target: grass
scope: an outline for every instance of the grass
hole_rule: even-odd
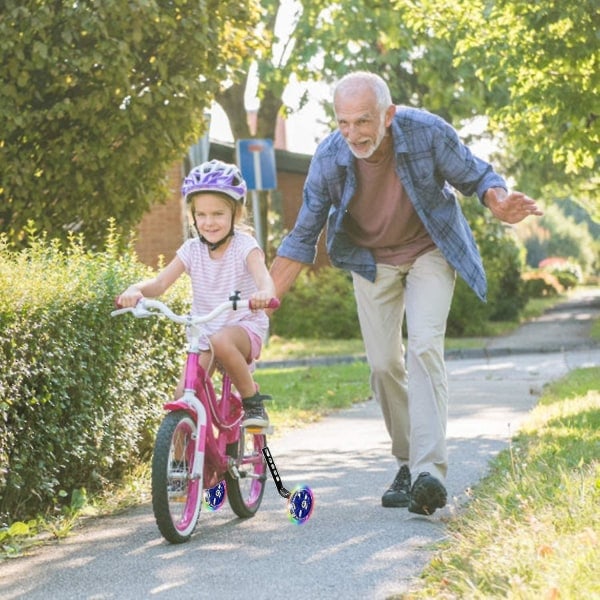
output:
[[[328,366],[313,366],[279,369],[260,369],[256,371],[255,378],[261,389],[274,398],[267,405],[271,422],[280,433],[289,427],[302,426],[310,422],[316,421],[333,411],[351,406],[353,403],[367,399],[370,395],[368,365],[362,361],[346,364],[339,364]]]
[[[324,338],[318,340],[309,338],[287,339],[276,336],[271,336],[267,344],[263,349],[261,356],[261,360],[269,361],[274,360],[291,360],[303,358],[311,358],[329,356],[359,356],[364,354],[364,347],[362,339],[346,339],[342,340],[336,339],[329,340]]]
[[[450,523],[448,538],[424,572],[418,589],[404,595],[405,599],[471,599],[512,598],[521,600],[600,598],[600,581],[597,570],[600,559],[600,390],[600,367],[574,370],[563,379],[549,386],[511,446],[494,461],[491,472],[474,490],[472,500],[463,513]]]

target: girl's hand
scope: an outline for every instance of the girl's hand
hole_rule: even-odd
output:
[[[253,311],[262,310],[268,307],[270,301],[273,297],[272,293],[265,291],[259,290],[253,294],[250,298],[251,306]]]
[[[118,296],[116,302],[120,307],[125,308],[131,308],[135,307],[140,300],[144,297],[142,293],[136,288],[129,288]]]

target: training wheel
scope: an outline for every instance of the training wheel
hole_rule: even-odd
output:
[[[211,511],[215,511],[221,508],[226,497],[226,490],[225,481],[221,481],[216,485],[210,488],[204,490],[204,506]]]
[[[303,524],[308,520],[312,513],[314,505],[314,496],[312,490],[306,486],[299,486],[293,490],[288,500],[288,512],[290,520],[296,524]]]

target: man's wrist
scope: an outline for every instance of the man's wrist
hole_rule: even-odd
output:
[[[493,187],[488,189],[484,194],[483,199],[483,205],[488,208],[491,208],[490,203],[490,197],[497,201],[502,201],[507,197],[508,193],[506,189],[501,187]],[[494,194],[489,194],[490,190],[494,192]]]

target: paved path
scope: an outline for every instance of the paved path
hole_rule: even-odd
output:
[[[485,474],[490,459],[506,446],[507,440],[533,405],[544,384],[579,366],[600,365],[600,347],[590,347],[585,340],[560,352],[524,353],[514,347],[509,355],[506,337],[502,345],[507,351],[501,356],[448,361],[451,396],[448,432],[450,463],[448,479],[449,505],[428,518],[412,515],[404,509],[382,509],[379,498],[397,470],[389,454],[389,443],[376,403],[368,401],[309,426],[272,439],[268,442],[286,488],[301,482],[311,485],[317,501],[312,518],[303,526],[293,526],[285,517],[286,502],[278,496],[274,484],[267,488],[262,508],[254,519],[238,520],[228,506],[216,513],[202,514],[194,538],[186,545],[172,547],[159,538],[148,503],[118,516],[94,520],[75,530],[68,539],[38,549],[30,556],[0,563],[0,599],[67,600],[230,598],[250,593],[255,599],[358,598],[383,599],[406,590],[431,557],[434,543],[445,537],[445,523],[466,498],[465,492]],[[580,309],[582,305],[567,308],[589,326],[599,307]],[[560,310],[550,322],[563,321],[559,339],[566,344],[568,327]],[[547,322],[538,331],[549,331]]]

